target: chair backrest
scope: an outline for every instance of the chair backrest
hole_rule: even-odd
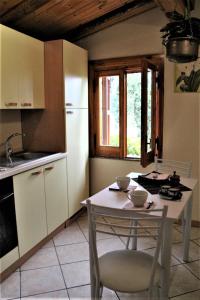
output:
[[[177,174],[184,177],[191,177],[192,163],[189,161],[186,162],[180,161],[171,160],[158,158],[157,157],[156,155],[154,160],[155,166],[155,171],[160,172],[172,174],[175,170]]]
[[[156,238],[156,247],[153,261],[152,266],[149,286],[153,286],[154,277],[160,249],[162,243],[163,235],[163,228],[165,223],[165,219],[167,214],[167,206],[164,206],[163,209],[140,209],[134,210],[118,209],[100,206],[92,205],[88,198],[87,203],[88,218],[89,226],[89,242],[90,260],[92,260],[96,276],[99,280],[99,274],[98,253],[96,239],[96,233],[103,233],[109,235],[121,237],[134,238],[147,238],[152,237]],[[153,233],[151,232],[153,229]]]

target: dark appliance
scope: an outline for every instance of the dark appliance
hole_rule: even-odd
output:
[[[0,180],[0,258],[1,258],[6,254],[15,248],[18,244],[17,232],[16,219],[15,210],[14,197],[13,186],[12,177],[11,177]]]

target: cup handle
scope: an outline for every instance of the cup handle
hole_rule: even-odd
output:
[[[130,195],[130,193],[128,193],[127,196],[129,200],[131,200]]]

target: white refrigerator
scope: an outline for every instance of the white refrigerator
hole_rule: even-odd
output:
[[[66,129],[67,168],[68,182],[69,217],[75,214],[81,207],[80,202],[89,197],[89,153],[88,130],[88,55],[86,50],[68,42],[64,41],[63,48],[64,77],[65,95]]]

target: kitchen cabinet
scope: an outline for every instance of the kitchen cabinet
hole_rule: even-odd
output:
[[[14,176],[13,178],[15,201],[16,215],[18,238],[20,256],[22,256],[37,244],[61,224],[66,221],[68,212],[67,203],[67,192],[66,187],[67,183],[66,172],[66,159],[62,159],[52,163],[36,168]]]
[[[11,251],[5,255],[1,258],[0,259],[0,273],[1,273],[5,270],[16,261],[19,259],[19,250],[17,246],[16,248],[15,248]]]
[[[64,81],[65,99],[65,103],[66,107],[77,108],[88,108],[88,55],[86,50],[75,45],[67,41],[63,41],[63,61]]]
[[[24,147],[32,151],[41,151],[64,152],[68,152],[67,167],[68,187],[69,209],[69,215],[70,217],[80,209],[80,202],[88,197],[89,186],[88,163],[89,159],[88,138],[88,74],[87,51],[66,41],[61,40],[45,42],[45,67],[46,107],[45,111],[41,113],[37,111],[22,111],[22,124],[23,132],[30,132],[23,139]],[[32,138],[34,135],[34,141]]]
[[[31,37],[16,31],[3,25],[0,25],[0,50],[1,74],[0,109],[17,109],[44,108],[44,43]]]
[[[27,252],[43,239],[47,236],[46,211],[44,181],[42,167],[39,167],[23,173],[13,176],[15,202],[16,216],[18,237],[19,249],[20,256],[24,255]]]
[[[81,207],[80,202],[88,197],[89,193],[89,171],[88,148],[88,109],[67,109],[66,114],[66,130],[68,154],[67,170],[68,178],[68,190],[69,212],[69,217],[76,213]]]
[[[67,176],[66,163],[66,159],[64,159],[48,164],[43,167],[44,173],[46,203],[47,221],[47,230],[48,234],[54,230],[60,225],[65,222],[68,217],[68,212],[67,189]]]

